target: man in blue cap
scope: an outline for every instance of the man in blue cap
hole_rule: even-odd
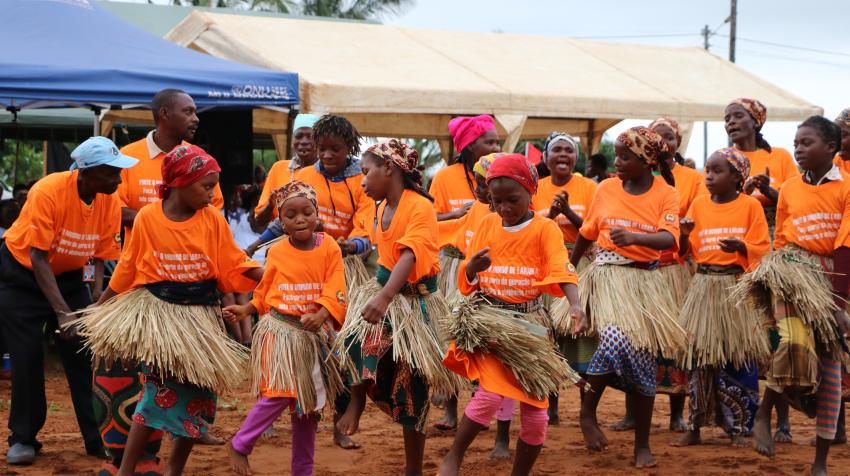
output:
[[[71,153],[73,163],[70,171],[51,174],[38,181],[32,188],[18,219],[5,235],[5,242],[0,249],[0,307],[5,310],[0,317],[0,326],[12,363],[12,387],[7,462],[16,465],[33,463],[41,445],[36,436],[45,423],[47,408],[44,385],[43,329],[54,336],[68,382],[74,408],[87,454],[100,457],[106,456],[94,416],[92,393],[91,355],[85,352],[73,326],[62,328],[76,318],[70,314],[91,304],[92,298],[86,284],[102,278],[95,270],[99,261],[118,259],[120,250],[118,240],[121,222],[121,203],[115,193],[121,181],[120,170],[134,166],[138,161],[121,153],[112,141],[103,137],[93,137],[84,142]]]

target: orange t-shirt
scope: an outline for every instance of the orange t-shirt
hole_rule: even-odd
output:
[[[696,197],[709,193],[704,183],[704,176],[698,171],[682,165],[674,164],[672,172],[675,182],[675,189],[678,191],[680,200],[679,209],[679,217],[684,217]]]
[[[271,247],[266,259],[264,276],[254,291],[252,303],[262,316],[273,308],[282,314],[297,316],[317,312],[320,306],[326,308],[336,322],[335,327],[340,328],[344,321],[346,306],[345,278],[341,250],[335,241],[328,234],[316,233],[316,246],[310,251],[300,250],[291,245],[288,238]]]
[[[690,248],[696,262],[702,264],[727,266],[728,265],[740,265],[745,271],[755,266],[770,249],[770,243],[767,222],[761,205],[756,198],[741,193],[735,200],[724,204],[718,204],[712,201],[710,195],[698,196],[686,215],[694,221],[695,226],[689,237]],[[722,238],[739,238],[745,243],[747,250],[747,257],[737,253],[728,253],[721,250],[718,241]]]
[[[78,170],[50,174],[38,181],[29,192],[28,198],[18,218],[4,235],[6,245],[13,257],[26,268],[33,269],[29,249],[34,248],[48,252],[48,260],[55,275],[82,268],[90,258],[109,260],[118,259],[120,252],[118,241],[121,218],[121,203],[116,195],[97,194],[91,205],[86,205],[80,198],[77,186]]]
[[[165,217],[161,201],[139,211],[132,231],[108,286],[114,291],[120,293],[146,284],[164,281],[184,282],[188,283],[216,279],[221,292],[250,292],[257,283],[241,274],[251,268],[259,267],[258,263],[248,258],[235,242],[228,224],[221,213],[211,206],[198,211],[188,220],[179,223]]]
[[[319,208],[319,218],[323,225],[323,231],[335,238],[368,237],[374,222],[375,202],[366,195],[361,185],[363,178],[362,174],[347,178],[343,181],[335,182],[324,177],[314,165],[300,169],[294,174],[294,179],[310,184],[316,191]]]
[[[474,234],[484,217],[490,213],[492,213],[488,204],[477,201],[470,208],[466,215],[460,218],[451,220],[446,220],[438,222],[439,232],[439,245],[441,249],[447,246],[451,246],[456,248],[465,254],[468,246]]]
[[[587,239],[596,242],[600,248],[618,253],[624,257],[635,261],[648,262],[659,260],[661,251],[634,245],[621,248],[615,245],[610,238],[611,228],[623,228],[628,231],[640,233],[654,233],[662,231],[669,231],[678,243],[679,233],[679,193],[660,177],[654,177],[654,182],[648,191],[640,195],[633,195],[626,192],[621,179],[608,179],[599,184],[589,211],[580,230],[581,235]],[[678,250],[677,244],[670,251],[674,252]]]
[[[466,204],[470,202],[476,201],[474,193],[475,179],[471,173],[467,175],[469,182],[464,176],[464,167],[462,163],[457,163],[441,169],[436,173],[431,183],[429,193],[434,197],[433,208],[439,214],[447,213],[460,209]]]
[[[834,156],[833,163],[838,166],[841,171],[845,173],[850,174],[850,157],[845,160],[840,152]]]
[[[834,250],[840,247],[850,247],[850,175],[841,172],[842,180],[826,182],[820,185],[811,185],[803,181],[802,176],[791,179],[784,184],[779,196],[776,218],[776,234],[774,246],[778,249],[791,242],[813,253],[829,257]]]
[[[776,147],[772,147],[772,153],[762,148],[755,151],[741,151],[750,161],[751,169],[750,176],[764,174],[765,170],[769,167],[770,177],[770,186],[776,190],[780,190],[783,184],[788,180],[801,175],[791,154],[785,149]],[[763,206],[769,204],[768,199],[764,196],[757,189],[751,194],[761,202]]]
[[[378,209],[378,217],[374,232],[374,240],[378,253],[378,264],[391,271],[394,267],[404,249],[410,249],[415,257],[415,265],[407,279],[408,283],[415,283],[423,278],[433,276],[439,272],[438,229],[436,217],[431,202],[426,198],[413,191],[404,189],[398,207],[387,230],[383,230],[382,218],[386,204],[386,199]]]
[[[293,172],[289,169],[293,160],[281,160],[274,163],[269,171],[260,196],[258,203],[254,211],[255,215],[261,213],[269,203],[271,192],[289,182],[293,179]],[[278,209],[272,206],[272,220],[278,217]]]
[[[552,183],[551,177],[544,178],[539,181],[537,192],[532,198],[532,204],[535,211],[542,216],[548,217],[550,206],[556,193],[563,191],[568,192],[570,208],[580,217],[585,217],[597,187],[594,181],[578,175],[573,175],[565,186],[557,186]],[[577,228],[561,213],[555,219],[563,234],[563,243],[575,243],[578,232]]]
[[[124,206],[138,211],[147,204],[159,201],[158,187],[162,182],[162,162],[167,152],[159,150],[149,133],[147,137],[127,145],[120,149],[122,153],[139,160],[138,164],[128,169],[123,169],[121,173],[122,183],[119,187],[117,193]],[[220,210],[225,206],[220,186],[216,184],[212,206]]]

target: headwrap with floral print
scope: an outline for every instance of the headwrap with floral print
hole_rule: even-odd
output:
[[[391,162],[401,169],[404,173],[409,173],[415,170],[418,164],[418,152],[407,144],[401,142],[397,139],[390,139],[387,141],[381,142],[370,147],[367,152],[384,160]]]
[[[300,197],[307,198],[313,205],[318,210],[316,191],[312,186],[304,182],[293,180],[278,188],[271,192],[271,198],[272,201],[278,209],[283,205],[286,200],[293,198]]]
[[[660,117],[652,122],[649,126],[654,132],[658,126],[665,126],[671,129],[674,133],[677,139],[677,144],[681,145],[682,140],[681,131],[678,122],[668,117]],[[671,153],[675,153],[677,151],[670,151]]]
[[[732,101],[729,105],[735,104],[744,108],[750,115],[754,119],[756,132],[759,131],[765,123],[767,111],[765,106],[758,100],[747,98],[739,98]]]
[[[657,133],[647,127],[638,126],[629,129],[620,134],[617,138],[617,142],[621,143],[643,160],[650,165],[657,165],[663,152],[667,152],[667,142]]]
[[[847,109],[842,110],[836,118],[834,122],[850,127],[850,108],[845,108]]]
[[[750,162],[744,153],[733,147],[728,147],[717,150],[713,155],[719,155],[730,163],[741,175],[745,179],[749,176],[751,168]]]
[[[488,171],[493,162],[498,158],[507,154],[499,152],[486,155],[482,157],[477,161],[473,167],[473,172],[477,174],[486,179]]]

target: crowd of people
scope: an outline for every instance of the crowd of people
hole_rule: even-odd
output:
[[[576,170],[582,143],[567,133],[551,132],[544,145],[542,165],[534,166],[521,154],[504,152],[491,116],[456,117],[447,124],[457,156],[426,185],[417,151],[399,139],[383,140],[361,151],[362,137],[345,116],[299,114],[293,123],[294,155],[257,174],[257,186],[221,191],[218,161],[192,142],[199,123],[193,99],[181,90],[165,89],[151,103],[156,128],[145,137],[120,149],[106,137],[92,137],[73,150],[71,170],[48,175],[29,188],[27,198],[1,202],[0,295],[2,340],[12,360],[8,464],[33,464],[41,447],[38,436],[47,415],[42,339],[53,337],[63,365],[86,452],[104,459],[100,475],[181,474],[195,444],[226,444],[234,473],[251,475],[249,457],[259,438],[287,411],[292,425],[292,475],[312,475],[319,414],[333,415],[335,444],[350,450],[361,446],[354,438],[369,399],[401,427],[406,474],[422,474],[429,410],[433,405],[445,413],[435,426],[456,436],[438,471],[442,475],[459,474],[469,444],[496,419],[492,458],[513,458],[512,475],[530,475],[551,426],[559,424],[559,390],[570,384],[580,389],[580,427],[588,450],[605,451],[609,442],[597,419],[598,404],[608,386],[626,392],[626,415],[614,429],[634,431],[634,467],[655,467],[649,436],[656,393],[670,395],[670,430],[683,433],[676,446],[701,444],[701,428],[720,426],[735,446],[746,446],[750,435],[759,454],[774,455],[774,441],[790,440],[789,407],[817,419],[813,474],[826,474],[830,445],[845,441],[843,404],[850,322],[845,309],[850,280],[850,108],[833,121],[814,115],[797,126],[793,153],[770,145],[761,134],[768,112],[757,99],[731,100],[723,117],[732,146],[713,152],[702,173],[686,165],[678,123],[667,117],[625,131],[616,138],[613,174],[604,156],[590,155],[584,175]],[[257,399],[237,433],[226,442],[212,434],[217,397],[243,386],[246,371]],[[511,454],[509,428],[518,407],[519,437]],[[159,455],[164,433],[174,437],[168,458]],[[458,396],[471,397],[460,414]],[[770,432],[774,407],[779,429]]]

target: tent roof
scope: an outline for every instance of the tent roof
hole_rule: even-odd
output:
[[[298,103],[297,74],[268,70],[211,57],[180,47],[130,25],[90,0],[0,0],[0,15],[4,20],[4,28],[0,29],[0,44],[16,46],[6,49],[0,59],[0,106],[17,108],[62,105],[98,106],[147,104],[156,92],[166,87],[180,88],[192,95],[198,107],[219,106],[289,105]]]
[[[795,120],[821,112],[821,109],[701,49],[660,47],[575,40],[569,38],[411,29],[381,25],[309,21],[287,18],[249,17],[194,11],[168,34],[168,39],[213,55],[277,70],[298,70],[300,77],[302,108],[306,111],[375,114],[477,114],[512,115],[521,117],[606,119],[645,118],[667,115],[682,120],[718,120],[731,99],[742,96],[759,98],[768,108],[771,120]]]

